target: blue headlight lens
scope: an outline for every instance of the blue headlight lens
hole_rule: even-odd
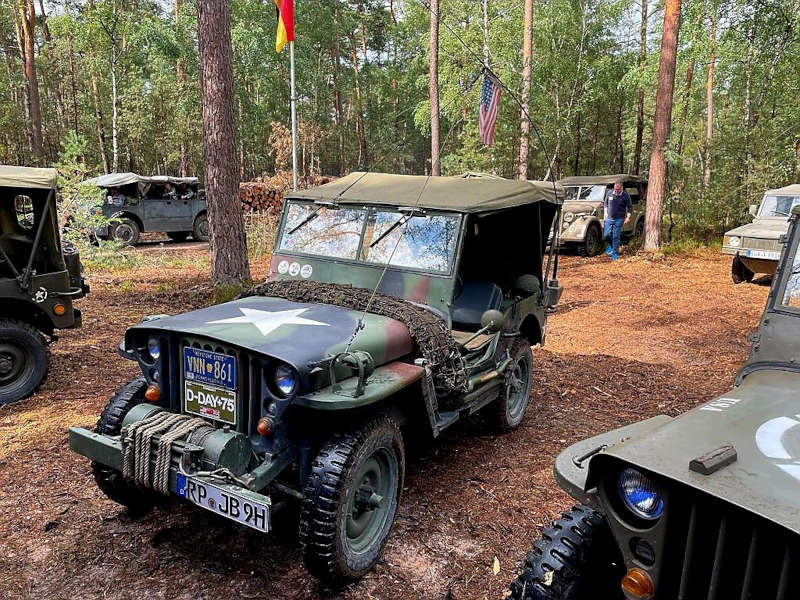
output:
[[[158,340],[154,338],[149,338],[147,346],[148,352],[150,356],[153,360],[158,360],[160,356],[160,345]]]
[[[275,384],[279,392],[285,396],[289,396],[294,392],[297,385],[297,374],[294,369],[286,365],[281,365],[276,368],[275,373]]]
[[[648,520],[654,520],[659,518],[663,511],[663,499],[659,490],[649,479],[637,470],[630,468],[625,468],[619,476],[619,488],[620,494],[625,504],[637,517]]]

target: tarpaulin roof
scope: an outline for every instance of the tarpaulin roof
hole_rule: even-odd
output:
[[[199,180],[195,177],[173,177],[161,175],[151,176],[143,176],[129,172],[124,173],[112,173],[84,181],[83,185],[92,185],[103,188],[119,187],[135,183],[143,184],[152,183],[162,184],[169,183],[178,185],[183,183],[190,184],[197,184]]]
[[[800,184],[794,184],[780,188],[769,190],[766,193],[766,195],[783,195],[800,196]]]
[[[643,183],[649,181],[646,176],[623,174],[617,174],[613,175],[598,175],[565,177],[558,182],[565,186],[596,185],[611,185],[619,181],[626,183],[628,182]]]
[[[456,177],[436,177],[355,172],[319,187],[286,193],[286,199],[319,200],[344,204],[365,204],[434,209],[468,213],[490,212],[540,202],[563,203],[564,189],[556,183],[556,192],[552,182],[510,180],[488,175],[470,173]]]
[[[43,189],[55,189],[57,185],[58,171],[51,168],[35,168],[15,166],[0,165],[0,187],[28,188]]]

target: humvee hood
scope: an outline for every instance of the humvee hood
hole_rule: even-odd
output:
[[[140,330],[170,332],[206,337],[229,345],[275,358],[290,364],[301,372],[310,370],[309,364],[344,350],[362,313],[332,305],[301,303],[275,298],[254,296],[178,315],[149,320],[129,329],[127,335]],[[400,322],[390,318],[368,313],[364,319],[364,327],[355,338],[350,350],[362,350],[370,352],[377,366],[412,353],[413,343],[407,327]]]
[[[797,499],[800,494],[800,402],[796,391],[800,388],[800,373],[774,370],[760,370],[749,375],[739,387],[718,398],[645,433],[608,448],[605,453],[711,494],[767,518],[800,534],[800,513],[797,509]],[[709,475],[703,475],[689,470],[689,461],[727,444],[733,444],[739,456],[735,462]]]
[[[731,230],[725,233],[726,236],[735,236],[777,240],[782,235],[787,233],[788,227],[788,218],[768,218],[764,219],[757,219],[750,223]]]

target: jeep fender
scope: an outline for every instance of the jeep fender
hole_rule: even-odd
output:
[[[603,223],[597,216],[579,216],[570,224],[568,228],[561,233],[560,237],[562,242],[582,242],[585,238],[589,225],[596,224],[600,229],[602,235],[603,227]]]
[[[146,231],[143,221],[141,220],[139,216],[133,213],[125,211],[118,211],[109,219],[113,222],[108,226],[112,228],[114,224],[114,220],[124,219],[128,219],[135,222],[139,228],[142,232]]]

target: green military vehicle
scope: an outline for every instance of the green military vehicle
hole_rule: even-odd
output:
[[[788,231],[788,222],[792,208],[800,203],[800,183],[767,191],[760,205],[752,205],[749,210],[754,218],[752,222],[724,233],[722,248],[723,253],[732,257],[731,276],[735,284],[752,281],[756,273],[774,275],[781,252],[780,238]]]
[[[630,221],[623,228],[623,236],[627,239],[641,237],[644,231],[648,177],[626,174],[612,175],[575,176],[563,178],[560,182],[565,190],[565,199],[562,218],[560,222],[560,238],[562,246],[575,248],[581,256],[591,257],[600,254],[604,248],[603,240],[604,226],[604,199],[617,181],[621,182],[631,198],[633,209]]]
[[[800,598],[800,413],[798,398],[800,387],[800,205],[792,209],[790,231],[759,328],[753,336],[749,359],[739,371],[733,390],[679,417],[659,416],[582,441],[566,449],[557,457],[554,470],[559,485],[582,504],[563,514],[534,544],[519,578],[511,584],[512,598],[559,600],[605,599],[653,600],[696,599],[788,600]]]
[[[547,235],[558,213],[564,192],[552,183],[511,181],[489,176],[429,177],[355,173],[321,187],[287,194],[267,282],[231,302],[175,316],[153,316],[126,332],[121,354],[139,363],[143,374],[122,388],[105,407],[95,430],[70,429],[70,448],[91,459],[97,485],[112,499],[135,510],[149,507],[157,494],[175,495],[262,532],[271,530],[273,512],[293,501],[300,506],[299,538],[307,568],[332,585],[361,577],[376,563],[393,524],[403,486],[406,443],[433,438],[460,419],[483,410],[501,432],[518,427],[528,407],[533,367],[531,346],[545,340],[547,309],[556,305],[562,290],[556,279],[557,258],[551,250],[544,270]]]
[[[0,165],[0,405],[26,398],[39,387],[47,375],[49,364],[48,338],[52,341],[56,339],[56,330],[81,327],[81,312],[73,306],[73,301],[84,296],[89,290],[82,277],[82,268],[78,252],[70,244],[61,244],[56,204],[57,170]]]

